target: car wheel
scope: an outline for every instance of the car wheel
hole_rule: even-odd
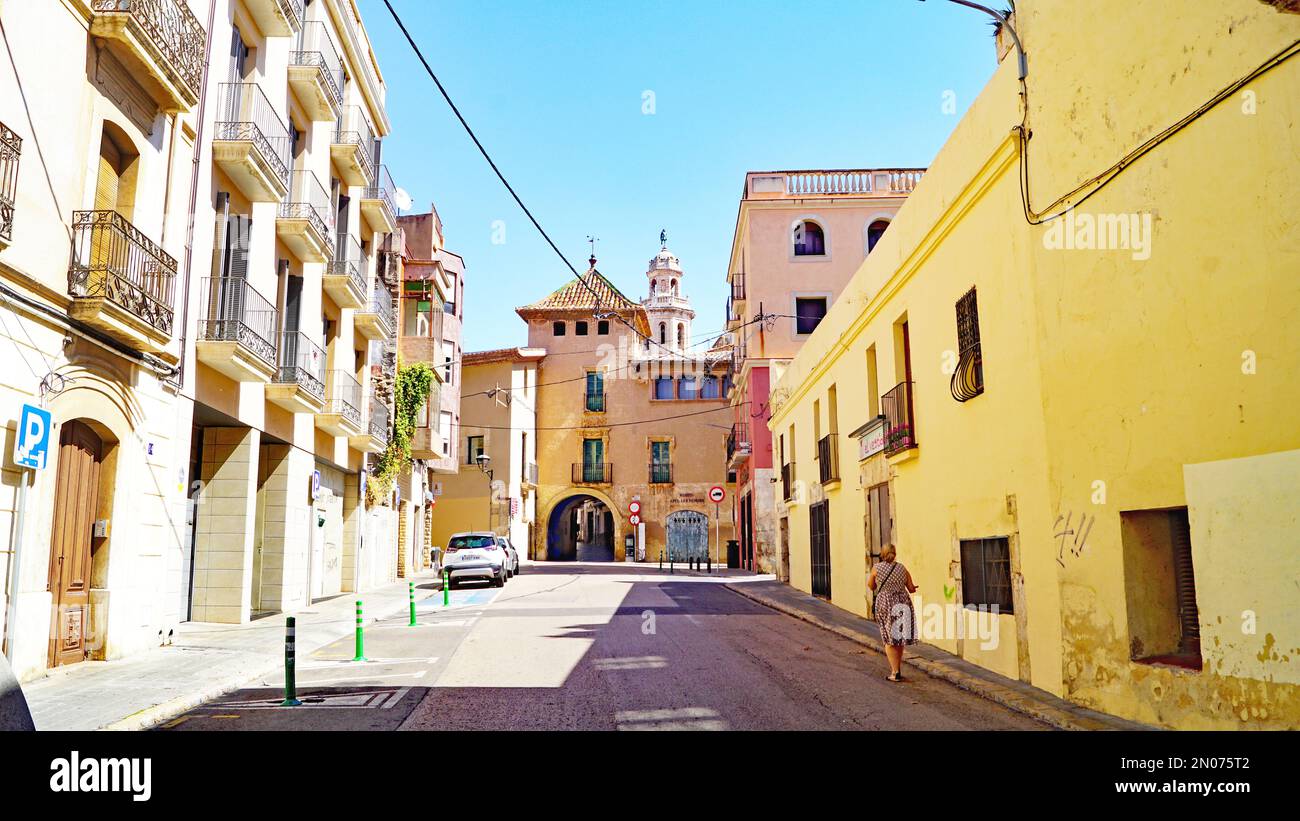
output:
[[[491,586],[499,588],[503,587],[505,583],[505,572],[504,569],[498,575],[494,576],[491,582]]]

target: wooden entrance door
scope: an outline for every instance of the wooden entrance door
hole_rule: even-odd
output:
[[[96,510],[103,447],[101,439],[84,423],[72,421],[64,424],[61,432],[51,542],[48,587],[52,595],[52,623],[48,662],[50,667],[82,661],[88,652],[86,646],[91,568],[91,537]]]

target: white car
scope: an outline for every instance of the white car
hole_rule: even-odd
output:
[[[507,566],[507,579],[519,574],[520,565],[518,552],[508,538],[498,536],[498,544],[502,546],[506,553],[509,559]]]
[[[508,575],[509,554],[499,543],[496,534],[489,532],[467,532],[454,534],[448,540],[443,566],[450,588],[454,588],[459,580],[485,580],[495,587],[503,587]]]

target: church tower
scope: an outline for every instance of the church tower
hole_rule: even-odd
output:
[[[688,298],[684,296],[683,282],[684,276],[679,259],[668,250],[666,243],[666,231],[660,231],[661,251],[651,259],[646,273],[649,287],[649,296],[641,300],[651,327],[651,336],[660,346],[647,344],[651,356],[670,356],[666,348],[675,353],[687,353],[691,348],[691,323],[695,315]]]

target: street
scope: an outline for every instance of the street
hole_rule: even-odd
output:
[[[342,639],[298,660],[298,694],[304,706],[281,708],[283,678],[274,675],[164,723],[162,730],[416,729],[423,730],[902,729],[927,730],[1045,729],[1044,725],[909,668],[906,682],[888,683],[883,657],[851,641],[755,603],[728,589],[719,575],[659,571],[656,566],[530,564],[502,590],[467,586],[452,592],[451,606],[443,608],[440,594],[419,603],[415,628],[404,615],[365,628],[365,662],[354,662],[354,639]]]

